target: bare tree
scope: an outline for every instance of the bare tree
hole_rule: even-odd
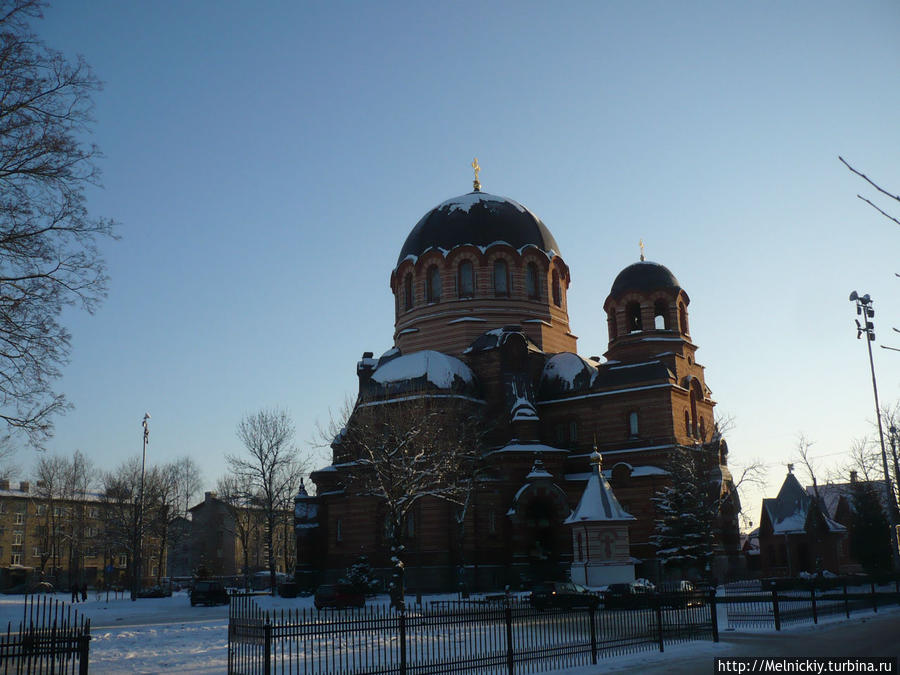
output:
[[[31,31],[30,22],[42,17],[40,0],[0,0],[0,346],[0,420],[38,446],[52,433],[53,416],[69,407],[63,395],[52,390],[52,384],[68,360],[71,336],[59,320],[65,306],[78,306],[91,313],[106,293],[106,266],[97,246],[100,240],[114,236],[112,220],[92,218],[86,209],[85,187],[99,183],[98,148],[83,141],[92,129],[92,96],[101,86],[82,57],[70,60],[48,47]]]
[[[235,537],[240,548],[243,575],[245,588],[250,588],[251,553],[253,543],[259,540],[264,524],[263,511],[259,508],[257,497],[247,497],[254,494],[254,485],[246,475],[231,475],[221,478],[217,483],[217,496],[225,504],[229,514],[229,521],[223,524],[226,530]]]
[[[476,434],[475,413],[471,404],[449,405],[444,399],[439,406],[425,396],[398,402],[384,402],[357,407],[336,447],[336,452],[350,452],[343,459],[353,457],[356,467],[352,474],[349,490],[359,495],[371,496],[384,505],[386,521],[385,526],[396,576],[393,603],[402,607],[404,587],[403,529],[419,503],[426,499],[439,499],[461,507],[456,523],[461,532],[465,516],[465,508],[473,493],[478,455],[478,438]]]
[[[184,529],[173,527],[176,522],[187,517],[191,503],[200,490],[201,484],[200,472],[195,462],[189,457],[185,457],[155,469],[151,469],[145,481],[145,516],[149,521],[149,529],[157,546],[156,556],[158,560],[156,582],[160,586],[167,550],[178,545],[186,533]]]
[[[114,470],[103,475],[101,499],[107,549],[110,558],[121,553],[125,553],[129,587],[136,588],[135,568],[136,556],[149,529],[151,519],[141,519],[140,514],[140,504],[141,462],[140,457],[131,457]],[[145,473],[145,486],[144,505],[145,511],[152,508],[153,479],[148,480],[147,476],[152,474],[152,469]]]
[[[286,411],[273,409],[259,411],[244,417],[238,425],[236,432],[245,449],[245,455],[226,455],[226,460],[231,474],[238,479],[238,485],[245,486],[253,491],[245,495],[246,503],[255,498],[263,514],[265,526],[264,531],[272,595],[276,593],[276,532],[282,521],[282,512],[291,508],[291,500],[305,467],[293,442],[295,431],[292,420]]]
[[[842,157],[839,156],[839,159],[851,172],[860,177],[876,190],[884,196],[899,203],[900,203],[900,195],[893,194],[883,188],[863,173],[857,170]],[[857,193],[857,197],[866,203],[883,216],[897,224],[900,225],[900,219],[892,215],[884,210],[869,199]]]
[[[40,556],[40,574],[43,579],[48,562],[51,563],[51,570],[54,574],[59,567],[60,561],[63,520],[65,475],[67,471],[65,458],[58,456],[41,456],[35,470],[36,481],[34,491],[38,521],[37,533]]]
[[[883,472],[879,446],[867,436],[852,440],[848,452],[849,460],[840,468],[840,479],[844,480],[847,475],[854,471],[866,482],[880,480]]]

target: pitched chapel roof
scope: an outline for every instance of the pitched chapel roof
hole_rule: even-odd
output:
[[[564,524],[575,524],[592,522],[625,521],[635,520],[634,516],[626,512],[619,503],[602,473],[599,453],[594,452],[591,456],[593,466],[590,477],[578,505],[572,515],[564,521]]]

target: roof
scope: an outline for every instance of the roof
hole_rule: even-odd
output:
[[[447,251],[462,245],[486,247],[496,243],[505,243],[517,249],[534,246],[550,256],[559,255],[559,248],[553,236],[541,220],[525,207],[511,199],[482,192],[473,192],[447,200],[432,209],[422,217],[409,234],[401,250],[397,265],[410,256],[417,257],[429,249],[440,249]]]
[[[662,289],[681,289],[678,280],[668,268],[661,264],[649,261],[639,261],[623,269],[617,276],[613,283],[610,293],[611,297],[618,297],[629,291],[650,291]]]
[[[626,512],[620,505],[601,470],[600,454],[595,452],[591,455],[592,467],[591,474],[578,505],[573,513],[563,523],[571,525],[582,523],[619,521],[628,521],[635,520],[634,516]]]
[[[806,532],[806,525],[810,509],[814,505],[814,500],[801,485],[793,473],[789,471],[776,498],[763,499],[762,508],[768,515],[773,527],[773,533],[777,535],[802,533]],[[832,531],[844,531],[846,528],[830,518],[828,511],[824,503],[820,502],[820,511],[828,529]]]
[[[424,350],[400,355],[389,359],[379,359],[379,364],[372,373],[369,381],[361,392],[362,398],[370,398],[374,396],[393,395],[430,390],[449,391],[468,394],[478,393],[478,384],[474,374],[467,365],[455,357],[433,350]]]

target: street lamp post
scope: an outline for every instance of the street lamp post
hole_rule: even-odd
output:
[[[143,431],[143,438],[142,461],[139,491],[137,546],[135,557],[135,578],[133,582],[132,601],[135,601],[142,585],[143,543],[144,490],[146,450],[149,439],[149,428],[148,421],[151,417],[149,413],[145,413],[142,423]]]
[[[900,484],[900,464],[898,464],[898,458],[896,445],[898,429],[892,424],[889,428],[890,442],[892,458],[894,466],[894,477],[895,485]]]
[[[857,315],[861,316],[863,320],[862,325],[857,318],[856,323],[858,340],[865,334],[868,352],[873,388],[876,416],[878,424],[882,462],[886,491],[890,506],[891,528],[890,534],[891,538],[892,566],[895,571],[900,570],[900,549],[898,549],[897,526],[900,519],[889,472],[884,437],[871,344],[875,339],[874,325],[871,320],[874,316],[873,301],[868,293],[860,297],[856,290],[849,295],[849,300],[856,303]]]

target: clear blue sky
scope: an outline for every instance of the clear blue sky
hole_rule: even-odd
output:
[[[242,414],[277,404],[293,414],[304,450],[318,420],[356,391],[355,363],[363,351],[383,352],[392,344],[393,304],[388,278],[406,234],[428,208],[471,189],[471,158],[479,157],[483,189],[524,203],[550,227],[571,270],[569,315],[583,355],[603,354],[608,336],[602,305],[616,272],[638,258],[638,239],[644,238],[648,259],[669,265],[691,297],[692,332],[719,408],[737,419],[729,439],[734,465],[758,456],[769,462],[772,493],[780,484],[800,431],[809,436],[824,467],[839,460],[852,439],[870,432],[874,409],[864,342],[855,339],[849,291],[869,292],[876,300],[878,341],[900,347],[900,278],[900,230],[854,197],[873,192],[838,163],[838,153],[900,192],[900,6],[895,2],[561,2],[411,3],[283,2],[92,2],[52,6],[36,28],[51,46],[86,57],[106,86],[96,98],[96,142],[104,149],[104,190],[90,192],[91,211],[121,221],[122,240],[106,246],[111,276],[110,297],[95,316],[66,315],[74,336],[72,361],[59,385],[77,408],[59,421],[50,452],[84,451],[105,469],[140,451],[142,414],[152,412],[151,462],[190,454],[199,461],[209,488],[224,471],[223,454],[240,450],[233,431]],[[876,349],[876,366],[884,402],[900,400],[900,353]],[[34,453],[23,449],[17,459],[27,473]]]

